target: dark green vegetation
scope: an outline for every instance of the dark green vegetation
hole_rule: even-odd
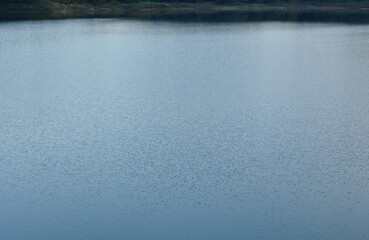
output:
[[[0,6],[2,7],[17,4],[24,4],[49,5],[67,5],[90,4],[119,4],[151,2],[162,3],[176,3],[180,2],[193,3],[209,3],[209,2],[221,4],[224,3],[230,3],[234,4],[236,3],[240,4],[251,3],[277,4],[296,3],[306,3],[315,5],[317,4],[334,3],[338,3],[342,4],[347,3],[362,3],[369,2],[369,0],[0,0]]]
[[[0,0],[0,20],[31,19],[70,18],[95,17],[136,17],[154,19],[160,18],[183,19],[202,21],[245,21],[276,20],[299,21],[321,21],[369,22],[369,0],[260,0]]]
[[[189,2],[193,3],[202,2],[215,2],[222,3],[220,2],[229,3],[227,2],[236,3],[300,3],[298,2],[307,3],[333,3],[364,2],[369,2],[369,0],[0,0],[0,4],[6,4],[29,3],[39,4],[40,3],[45,4],[49,3],[50,4],[87,4],[85,3],[92,4],[122,3],[145,2]]]

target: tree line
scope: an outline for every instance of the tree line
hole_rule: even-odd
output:
[[[146,2],[189,2],[193,3],[200,2],[208,2],[231,3],[297,3],[301,2],[310,3],[332,3],[365,2],[369,2],[369,0],[0,0],[0,4],[28,4],[32,3],[51,2],[61,3],[65,4],[82,3],[94,4],[115,3],[123,3]]]

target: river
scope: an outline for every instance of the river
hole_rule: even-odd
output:
[[[369,26],[357,24],[273,22],[233,22],[151,21],[126,19],[59,20],[0,22],[0,238],[5,240],[78,240],[82,239],[101,240],[239,240],[243,239],[280,240],[356,240],[369,238],[368,220],[369,216]]]

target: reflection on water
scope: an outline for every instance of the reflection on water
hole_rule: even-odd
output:
[[[326,240],[369,239],[368,219],[369,179],[369,104],[369,27],[365,25],[288,23],[223,23],[148,21],[104,19],[77,20],[8,22],[0,25],[0,239],[13,240],[67,239],[212,240],[267,239],[272,240]]]
[[[281,21],[304,22],[331,22],[364,23],[369,23],[369,13],[355,13],[333,12],[292,12],[270,11],[261,11],[259,12],[222,12],[211,14],[190,14],[158,16],[150,16],[150,15],[143,17],[151,20],[156,19],[168,20],[185,21],[198,21],[221,22],[242,22],[265,21]]]
[[[140,13],[112,14],[105,13],[103,14],[75,13],[68,15],[47,12],[41,13],[0,13],[0,20],[25,20],[48,19],[75,18],[127,18],[153,20],[189,21],[196,22],[200,21],[213,22],[242,22],[265,21],[281,21],[304,22],[331,22],[354,23],[369,23],[369,13],[364,12],[326,11],[328,12],[320,11],[222,11],[215,13],[206,13],[198,14],[194,13],[172,14],[145,13],[145,14]]]

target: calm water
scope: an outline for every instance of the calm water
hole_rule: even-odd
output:
[[[0,238],[5,240],[119,240],[297,240],[361,240],[369,237],[369,25],[281,23],[206,23],[118,20],[73,20],[0,23]]]

